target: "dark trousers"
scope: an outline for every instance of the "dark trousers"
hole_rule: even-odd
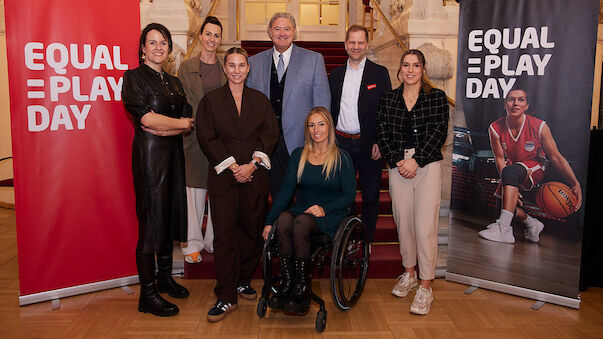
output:
[[[260,258],[263,244],[262,232],[267,211],[267,195],[256,192],[250,184],[240,184],[217,196],[211,196],[210,200],[214,230],[214,248],[216,277],[217,281],[214,291],[220,301],[236,304],[238,299],[236,289],[237,285],[249,284]]]
[[[271,164],[270,177],[270,194],[272,197],[272,201],[275,201],[278,194],[283,183],[285,179],[288,164],[289,160],[289,154],[283,137],[281,132],[276,147],[270,159]]]
[[[374,239],[377,218],[379,205],[379,192],[381,180],[382,168],[382,159],[376,160],[371,160],[371,155],[372,149],[362,151],[360,139],[349,139],[336,134],[336,137],[339,147],[349,153],[353,161],[354,166],[359,175],[359,187],[362,193],[362,208],[361,215],[363,222],[367,228],[369,241],[373,243]]]
[[[278,194],[283,183],[284,182],[288,166],[290,156],[287,149],[283,136],[281,134],[277,143],[277,145],[270,159],[271,163],[270,178],[270,194],[272,197],[272,201],[275,201]],[[293,197],[299,201],[301,199],[300,190],[296,189]]]

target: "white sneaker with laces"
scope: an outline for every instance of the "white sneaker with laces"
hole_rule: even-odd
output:
[[[410,276],[410,273],[405,272],[398,277],[398,281],[391,291],[392,294],[398,297],[405,297],[412,290],[417,288],[417,280],[416,276]]]
[[[479,232],[480,236],[488,240],[505,243],[514,243],[515,239],[513,233],[512,227],[508,226],[501,226],[498,219],[496,222],[491,224],[487,226],[487,228]]]
[[[544,227],[543,223],[535,219],[536,221],[531,222],[530,225],[526,224],[527,227],[524,231],[525,238],[530,241],[535,243],[539,242],[539,235],[542,231]]]
[[[431,304],[433,301],[433,293],[431,287],[427,289],[422,286],[419,286],[412,303],[410,308],[410,312],[415,314],[424,315],[428,314],[430,310]]]

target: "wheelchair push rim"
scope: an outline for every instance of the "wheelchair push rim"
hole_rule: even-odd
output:
[[[351,217],[347,219],[345,227],[339,229],[335,237],[334,246],[331,261],[330,279],[332,296],[336,306],[341,310],[346,310],[352,307],[359,299],[363,291],[366,282],[369,265],[369,245],[367,239],[367,233],[364,225],[358,217]]]

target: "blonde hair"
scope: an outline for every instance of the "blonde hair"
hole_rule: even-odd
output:
[[[327,141],[327,148],[325,160],[322,166],[322,172],[327,179],[331,176],[336,168],[339,169],[341,165],[341,157],[336,143],[334,125],[330,112],[325,107],[314,107],[309,112],[305,120],[304,130],[305,142],[298,166],[297,175],[297,182],[299,183],[310,154],[314,149],[315,146],[308,127],[308,122],[310,117],[315,114],[319,114],[324,118],[328,125],[329,134]]]

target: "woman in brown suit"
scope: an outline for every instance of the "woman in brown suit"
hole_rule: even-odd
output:
[[[202,229],[207,191],[208,161],[199,144],[195,133],[183,136],[186,171],[186,186],[188,217],[188,242],[181,245],[181,249],[186,261],[190,263],[200,263],[202,258],[200,252],[205,249],[208,253],[213,253],[213,227],[210,209],[208,207],[205,237],[202,233]],[[217,58],[216,53],[222,38],[222,26],[219,20],[213,16],[208,16],[203,23],[200,32],[201,53],[183,62],[179,69],[178,76],[182,83],[188,103],[193,107],[193,113],[197,111],[199,103],[205,94],[224,85],[227,81],[223,69],[222,62]]]
[[[251,276],[259,260],[263,241],[261,234],[268,207],[269,177],[270,161],[268,157],[275,147],[279,131],[277,121],[269,99],[260,92],[245,86],[245,80],[249,71],[248,57],[244,49],[233,47],[226,52],[224,63],[224,70],[229,82],[226,85],[205,95],[199,106],[196,120],[200,122],[196,128],[199,141],[209,160],[208,188],[213,214],[216,276],[217,282],[214,290],[218,300],[208,313],[208,321],[213,322],[222,320],[226,314],[235,310],[237,306],[237,294],[246,299],[255,299],[257,295],[255,290],[250,286]]]

